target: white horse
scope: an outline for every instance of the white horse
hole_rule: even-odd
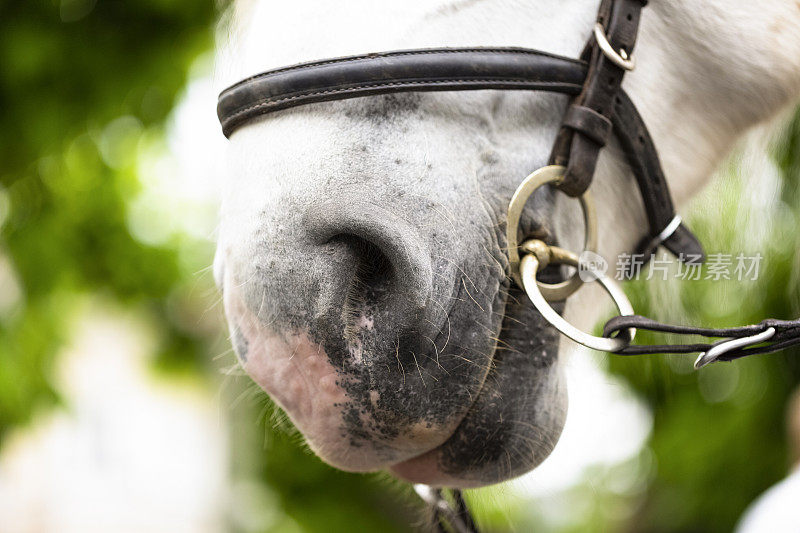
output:
[[[535,468],[554,448],[566,417],[566,394],[558,363],[568,348],[508,280],[503,231],[507,201],[523,177],[545,164],[566,103],[565,96],[519,91],[484,91],[380,96],[310,105],[256,119],[235,132],[230,140],[216,269],[236,350],[246,371],[287,413],[321,459],[351,472],[388,469],[403,480],[468,488],[501,481]],[[644,12],[636,51],[637,66],[623,84],[649,127],[678,206],[700,189],[740,134],[794,102],[800,94],[800,2],[793,0],[652,0]],[[405,48],[453,46],[523,46],[577,58],[592,30],[599,0],[431,0],[326,2],[305,0],[291,3],[255,0],[238,4],[220,86],[275,67],[321,58]],[[647,226],[635,182],[614,141],[602,153],[592,190],[599,210],[600,253],[609,258],[634,248]],[[576,248],[582,231],[575,209],[557,197],[554,205],[532,202],[525,224],[543,228]],[[566,309],[567,317],[587,326],[602,309],[591,292],[580,291]]]

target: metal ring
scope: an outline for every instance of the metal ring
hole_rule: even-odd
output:
[[[549,183],[559,184],[567,171],[565,167],[557,165],[541,167],[524,179],[514,194],[508,208],[506,232],[510,270],[513,278],[520,287],[524,287],[519,271],[520,259],[519,248],[520,244],[519,233],[519,224],[525,205],[532,194],[540,187]],[[542,294],[547,301],[563,301],[580,288],[583,283],[576,271],[571,278],[563,282],[555,284],[548,284],[536,281]],[[597,246],[597,231],[595,211],[591,195],[587,192],[579,198],[582,208],[585,226],[585,239],[584,250],[596,252]]]
[[[611,338],[593,336],[578,329],[568,322],[552,308],[539,290],[537,283],[524,283],[525,280],[535,280],[539,265],[539,259],[533,254],[528,254],[522,259],[521,268],[524,289],[535,307],[544,318],[561,333],[578,343],[593,349],[608,352],[617,352],[628,346],[634,340],[636,332],[635,328],[629,328],[620,332],[618,336]],[[596,278],[614,302],[621,316],[633,315],[634,311],[631,304],[620,287],[610,278],[606,276]],[[558,254],[552,254],[554,260],[577,268],[579,264],[579,258],[573,254],[559,249]]]
[[[594,28],[594,36],[603,54],[616,65],[625,70],[631,71],[635,69],[635,60],[633,57],[629,57],[626,51],[622,49],[618,52],[614,49],[608,40],[603,26],[598,21]]]

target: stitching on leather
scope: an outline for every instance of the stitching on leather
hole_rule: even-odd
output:
[[[267,71],[247,78],[225,89],[220,96],[224,95],[234,89],[253,81],[262,79],[277,74],[289,72],[300,69],[304,69],[334,64],[338,64],[373,59],[421,55],[433,55],[440,54],[444,55],[470,53],[511,54],[529,55],[554,58],[560,60],[566,60],[576,64],[581,64],[578,60],[536,50],[513,48],[469,48],[465,49],[447,49],[415,50],[400,52],[369,54],[339,58],[316,62],[309,62]]]
[[[479,83],[511,83],[523,85],[552,86],[573,86],[573,84],[562,82],[546,82],[540,81],[534,82],[524,79],[481,79],[458,79],[407,81],[397,82],[379,82],[351,87],[311,91],[291,96],[278,98],[267,98],[256,104],[251,105],[225,117],[224,125],[226,132],[231,123],[236,123],[238,118],[253,111],[280,103],[299,99],[327,94],[333,94],[371,88],[411,85],[433,85]]]

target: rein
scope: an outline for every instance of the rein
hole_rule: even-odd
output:
[[[698,240],[677,216],[654,143],[639,113],[621,86],[625,73],[635,68],[634,49],[642,9],[648,0],[601,0],[596,26],[579,59],[567,58],[536,50],[520,48],[439,48],[384,52],[316,61],[268,71],[237,83],[220,93],[217,111],[224,135],[229,138],[238,128],[263,115],[308,104],[406,92],[494,90],[525,90],[561,93],[571,97],[551,153],[549,165],[532,173],[520,184],[509,205],[506,228],[510,273],[545,319],[566,336],[587,347],[624,356],[648,354],[700,354],[695,363],[697,369],[716,361],[728,361],[751,355],[775,352],[800,344],[800,320],[766,320],[756,325],[717,329],[664,324],[635,314],[626,296],[613,279],[600,275],[593,275],[617,306],[620,314],[606,323],[602,337],[592,336],[570,325],[548,303],[565,300],[586,282],[578,273],[584,265],[578,255],[535,239],[519,239],[519,222],[528,198],[541,187],[549,185],[581,201],[587,235],[583,251],[596,252],[597,232],[593,203],[589,191],[599,154],[613,133],[635,177],[648,219],[647,233],[634,252],[645,260],[662,245],[681,261],[701,261],[706,257]],[[443,531],[442,518],[457,532],[477,531],[459,490],[453,492],[453,505],[437,489],[416,485],[417,494],[434,510],[436,525]],[[721,339],[714,342],[667,345],[632,345],[637,329]],[[576,271],[569,280],[556,284],[537,282],[537,273],[549,264],[573,266]]]

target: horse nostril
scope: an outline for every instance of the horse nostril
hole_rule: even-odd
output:
[[[344,246],[350,249],[353,254],[354,263],[350,278],[345,281],[347,287],[342,308],[342,317],[348,330],[359,327],[361,318],[374,315],[375,310],[385,303],[392,290],[395,274],[394,268],[389,260],[378,246],[358,236],[342,234],[333,237],[327,242],[336,246]]]
[[[379,295],[387,291],[394,275],[394,269],[390,261],[379,247],[369,241],[353,235],[340,235],[333,238],[332,241],[338,241],[346,244],[352,248],[355,253],[357,263],[353,275],[353,285],[358,287],[372,299],[377,299]]]
[[[381,207],[371,203],[355,201],[350,198],[326,202],[305,213],[303,223],[310,241],[320,250],[328,250],[316,257],[321,292],[318,302],[318,313],[326,317],[341,316],[347,328],[355,324],[361,327],[371,327],[373,320],[380,317],[384,328],[390,322],[396,328],[403,329],[418,321],[420,313],[426,308],[433,286],[433,274],[428,246],[415,227]]]

